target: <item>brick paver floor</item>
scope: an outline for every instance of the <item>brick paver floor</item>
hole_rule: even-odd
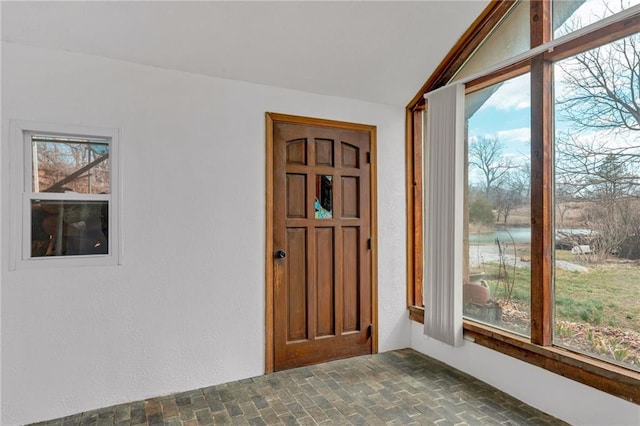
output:
[[[432,425],[562,425],[566,424],[468,375],[410,349],[404,349],[384,353],[341,360],[295,369],[191,391],[114,406],[41,423],[47,426],[95,425],[179,425],[190,426],[223,424],[246,425]]]

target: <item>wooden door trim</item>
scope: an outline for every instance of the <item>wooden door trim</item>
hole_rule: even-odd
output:
[[[274,225],[273,221],[274,191],[273,173],[274,169],[274,122],[362,131],[368,132],[370,141],[370,197],[371,253],[370,271],[371,283],[372,353],[378,353],[378,323],[377,300],[377,171],[376,126],[362,124],[275,113],[267,111],[265,115],[266,127],[265,139],[266,143],[266,151],[265,178],[266,182],[265,203],[266,228],[265,251],[265,373],[270,373],[274,371],[275,358],[274,313],[274,290],[273,241]]]

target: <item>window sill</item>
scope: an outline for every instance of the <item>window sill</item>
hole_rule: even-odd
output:
[[[489,348],[560,375],[639,405],[640,403],[640,374],[632,371],[556,347],[544,347],[532,344],[522,337],[468,320],[464,320],[464,334],[468,339],[479,345]],[[424,323],[424,307],[410,306],[409,311],[410,319],[420,323]]]
[[[33,270],[55,268],[74,268],[88,266],[96,267],[105,266],[118,266],[123,263],[114,255],[104,254],[106,255],[59,256],[45,256],[26,259],[11,260],[10,271],[23,270]]]

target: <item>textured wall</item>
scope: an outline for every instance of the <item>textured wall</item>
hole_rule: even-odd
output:
[[[409,346],[409,326],[405,306],[405,229],[404,110],[399,108],[158,69],[101,58],[2,43],[2,425],[10,425],[48,419],[98,407],[263,374],[264,360],[265,111],[269,111],[372,124],[378,126],[379,306],[379,351]],[[121,128],[123,236],[123,266],[52,269],[8,271],[8,124],[11,119]]]

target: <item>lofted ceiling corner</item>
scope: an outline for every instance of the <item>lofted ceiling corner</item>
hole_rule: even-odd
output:
[[[22,2],[2,1],[2,41],[106,57],[163,68],[373,102],[403,106],[410,100],[464,32],[488,4],[487,0],[469,1],[357,2],[235,2],[147,1]]]

